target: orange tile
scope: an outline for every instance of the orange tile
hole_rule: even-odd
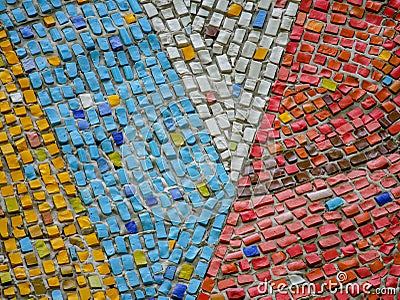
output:
[[[365,10],[364,8],[360,7],[353,6],[351,10],[350,11],[350,15],[358,18],[362,18],[364,14]]]

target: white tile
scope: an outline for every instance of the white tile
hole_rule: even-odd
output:
[[[190,35],[190,39],[192,43],[193,47],[196,51],[205,48],[205,45],[202,37],[199,33],[195,33]]]
[[[246,12],[242,12],[239,19],[238,24],[238,25],[246,27],[249,26],[253,14],[251,13]]]
[[[210,135],[214,136],[222,134],[219,128],[217,123],[214,118],[210,118],[204,121],[206,126],[207,127],[210,134]]]
[[[216,60],[219,67],[223,73],[231,72],[232,68],[229,62],[228,58],[226,54],[218,56],[216,56]]]
[[[252,60],[250,66],[248,74],[249,79],[250,78],[259,78],[260,76],[261,71],[262,67],[262,63],[261,62]]]
[[[173,4],[175,8],[175,9],[179,16],[181,16],[189,13],[187,8],[183,1],[181,0],[173,0]]]

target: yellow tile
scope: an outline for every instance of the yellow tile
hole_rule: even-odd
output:
[[[208,197],[210,196],[210,192],[207,186],[207,184],[203,182],[204,183],[200,183],[196,185],[197,188],[200,193],[203,197]]]
[[[9,273],[7,269],[7,272],[1,273],[0,276],[0,280],[3,285],[8,284],[12,282],[12,278],[10,272]]]
[[[0,142],[2,143],[9,140],[8,139],[6,132],[0,132]]]
[[[133,254],[134,258],[135,264],[140,267],[148,265],[147,264],[147,262],[146,257],[144,253],[144,251],[140,250],[135,250]]]
[[[58,170],[59,170],[65,167],[65,165],[63,159],[61,157],[57,157],[51,160],[51,161],[54,167]]]
[[[65,246],[62,238],[60,237],[53,239],[50,240],[50,243],[54,251],[60,250],[61,249],[65,249]]]
[[[118,290],[115,288],[110,288],[112,289],[107,289],[106,292],[107,296],[111,299],[115,300],[119,300],[120,298]]]
[[[6,39],[8,40],[5,40],[0,43],[0,47],[4,52],[7,51],[12,51],[13,49],[12,45],[10,41],[11,40]]]
[[[107,263],[106,263],[99,265],[97,268],[99,272],[101,275],[105,275],[110,274],[110,269]]]
[[[18,90],[18,89],[15,84],[11,83],[9,84],[7,84],[6,87],[6,91],[9,93],[17,92]]]
[[[11,144],[7,143],[8,144],[1,145],[0,148],[3,154],[3,155],[7,155],[10,154],[15,153],[14,150],[13,146]]]
[[[382,50],[382,51],[378,57],[383,60],[386,61],[388,61],[389,60],[391,56],[391,52],[387,50]]]
[[[19,63],[19,60],[15,52],[13,51],[7,51],[3,54],[5,54],[5,57],[9,65],[10,64],[15,64]]]
[[[13,190],[12,186],[2,187],[2,195],[4,196],[11,196],[13,197],[8,197],[4,199],[7,211],[8,212],[10,213],[19,212],[19,207],[18,202],[15,196],[9,194],[11,193],[9,192],[5,193],[5,188],[7,188],[11,191],[13,191]],[[12,222],[15,220],[14,222],[19,222],[20,219],[22,223],[22,219],[21,216],[15,216],[11,218]],[[13,226],[15,226],[15,223],[13,223]],[[19,226],[23,224],[21,224],[16,225]]]
[[[80,262],[85,262],[87,259],[89,255],[88,251],[78,251],[77,254],[79,258]]]
[[[28,230],[31,237],[35,239],[36,238],[41,238],[43,237],[43,233],[39,225],[35,225],[28,227]]]
[[[22,127],[25,131],[28,131],[33,128],[33,124],[31,118],[29,117],[21,117],[20,120]]]
[[[326,78],[323,78],[322,83],[322,87],[327,89],[333,92],[336,91],[337,85],[337,83],[333,81]]]
[[[21,107],[14,107],[14,111],[17,116],[25,116],[27,112],[25,107],[23,106],[19,106]]]
[[[52,27],[56,25],[56,23],[55,19],[51,16],[46,16],[48,17],[44,17],[43,20],[45,24],[45,25],[47,28]]]
[[[5,71],[0,72],[0,81],[4,84],[8,83],[13,81],[12,77],[9,71],[7,70],[3,70]]]
[[[253,57],[256,60],[260,60],[258,61],[264,60],[268,52],[268,50],[262,47],[259,47],[256,51]]]
[[[27,274],[26,273],[25,268],[21,267],[17,267],[13,269],[15,276],[17,280],[23,280],[27,278]]]
[[[9,265],[7,264],[0,264],[0,272],[4,272],[9,271]]]
[[[61,192],[60,191],[58,184],[50,184],[46,186],[46,190],[47,190],[49,194],[53,194]]]
[[[7,113],[11,111],[12,110],[10,104],[11,103],[5,102],[1,102],[0,105],[0,112],[3,113]]]
[[[38,201],[42,201],[46,200],[46,195],[44,191],[41,191],[33,193],[34,199],[34,200]],[[45,209],[46,209],[45,211],[51,210],[50,209],[50,208],[46,202],[47,205]],[[43,212],[42,209],[41,212]]]
[[[14,75],[15,76],[17,77],[23,75],[24,73],[23,69],[22,68],[21,64],[17,64],[19,65],[15,65],[11,67],[11,70]],[[18,81],[19,83],[19,80]]]
[[[12,185],[8,186],[6,186],[1,188],[1,193],[3,197],[12,196],[14,195],[14,189]],[[18,204],[17,204],[11,208],[11,210],[8,209],[9,214],[10,213],[17,212],[18,210]]]
[[[94,272],[94,268],[92,264],[86,264],[84,265],[83,266],[83,271],[86,273]]]
[[[40,268],[33,268],[35,269],[30,269],[29,272],[30,277],[33,277],[41,275],[42,273]]]
[[[76,193],[76,189],[74,185],[70,184],[66,185],[64,185],[64,189],[67,195],[70,196],[75,195]]]
[[[87,241],[88,246],[92,247],[93,246],[99,246],[99,242],[95,233],[92,233],[85,236],[86,243]]]
[[[15,291],[14,287],[10,287],[3,290],[3,292],[5,297],[10,297],[15,295]]]
[[[11,155],[6,156],[6,161],[8,166],[10,170],[15,170],[20,168],[19,161],[17,155],[13,154]]]
[[[28,148],[25,138],[21,138],[15,141],[15,146],[16,146],[18,151],[20,152],[28,149]]]
[[[17,191],[18,195],[26,194],[28,191],[27,192],[27,187],[25,183],[20,183],[18,184],[17,185]]]
[[[71,181],[71,178],[68,172],[60,172],[62,173],[58,173],[57,176],[61,184],[62,183],[66,183]]]
[[[79,290],[79,293],[81,300],[87,300],[91,299],[91,293],[89,288],[83,288]],[[114,298],[110,298],[112,299],[114,300]]]
[[[10,253],[8,254],[11,265],[13,267],[20,265],[22,265],[22,256],[20,252],[16,252],[14,253]]]
[[[77,218],[77,220],[79,225],[82,230],[86,229],[91,228],[91,223],[88,217],[89,216],[84,216]]]
[[[46,261],[42,261],[42,265],[44,270],[46,274],[51,274],[55,272],[55,268],[54,263],[52,260],[44,260]]]
[[[30,87],[30,82],[28,78],[24,77],[25,78],[20,78],[19,77],[18,82],[20,86],[21,90],[29,89]]]
[[[108,100],[111,107],[114,107],[119,105],[120,103],[120,97],[117,95],[110,95],[109,97],[108,95]]]
[[[42,203],[38,206],[39,212],[43,213],[44,212],[50,211],[51,207],[50,206],[47,202],[43,203]]]
[[[235,17],[239,16],[242,10],[242,8],[239,4],[233,3],[235,4],[232,4],[227,13],[227,16],[230,17]]]
[[[36,256],[35,253],[29,253],[24,256],[26,264],[29,267],[34,266],[38,264],[38,261]]]
[[[105,278],[104,277],[103,281],[106,286],[110,286],[115,285],[115,281],[114,277],[110,276]]]
[[[79,300],[79,298],[77,294],[73,293],[67,293],[67,300]]]
[[[280,118],[281,122],[285,123],[285,124],[291,121],[292,119],[292,118],[289,113],[290,112],[284,112],[283,114],[279,115],[279,120]]]
[[[45,145],[46,144],[47,144],[55,142],[55,138],[53,133],[45,133],[47,134],[43,134],[42,137]]]
[[[104,292],[98,292],[94,294],[93,296],[94,298],[92,299],[97,300],[105,300],[106,298],[104,294]],[[115,283],[115,280],[114,281]]]
[[[130,23],[136,22],[136,19],[134,15],[132,14],[128,14],[124,15],[124,18],[127,24],[132,24]]]
[[[60,236],[60,232],[58,226],[56,225],[52,225],[50,226],[46,226],[46,229],[47,233],[49,236],[51,238]]]
[[[6,251],[7,252],[11,252],[17,249],[16,241],[15,238],[11,238],[4,241],[5,252]]]
[[[7,180],[6,173],[2,171],[0,171],[0,183],[1,185],[6,184],[7,184]]]
[[[81,276],[78,276],[76,277],[77,283],[79,287],[83,287],[87,285],[87,280],[86,282],[85,276],[79,275]]]
[[[19,288],[20,295],[24,296],[29,295],[31,291],[30,284],[29,282],[22,282],[24,283],[19,283],[18,286],[18,290]]]
[[[61,222],[72,222],[74,219],[72,212],[68,210],[64,210],[66,211],[58,212],[58,220]]]
[[[56,66],[60,65],[61,61],[59,57],[60,56],[54,56],[47,58],[47,59],[50,65],[55,66]]]
[[[42,179],[46,186],[56,184],[57,182],[54,176],[50,175],[44,175],[43,174]]]
[[[95,261],[100,262],[104,261],[105,259],[104,252],[100,249],[94,249],[92,250],[92,254],[93,256]]]
[[[25,210],[24,213],[25,219],[28,224],[31,223],[36,223],[38,220],[37,214],[35,210]]]
[[[25,209],[32,208],[33,206],[32,200],[30,196],[29,195],[25,195],[20,198],[22,208]]]
[[[75,263],[74,265],[75,271],[75,273],[80,274],[81,272],[81,268],[79,264]]]
[[[63,209],[67,207],[67,204],[63,196],[64,195],[59,194],[52,196],[52,199],[56,209],[58,210]]]
[[[18,227],[23,225],[23,220],[21,216],[19,215],[17,216],[13,216],[11,219],[11,223],[13,227]]]
[[[42,176],[45,175],[49,175],[51,174],[50,165],[47,163],[41,163],[43,164],[39,164],[39,171]]]
[[[66,250],[61,250],[56,256],[57,261],[59,265],[66,264],[70,262],[68,254]]]
[[[36,104],[35,105],[31,105],[29,108],[31,112],[31,113],[33,116],[38,118],[43,116],[43,112],[40,107],[40,105]]]
[[[17,121],[17,119],[15,115],[11,114],[7,114],[6,116],[5,114],[5,121],[7,125],[13,124],[13,123]]]
[[[37,189],[42,187],[41,184],[40,180],[38,179],[33,180],[29,181],[29,185],[31,189]]]
[[[21,134],[22,133],[21,128],[20,126],[13,126],[15,127],[10,127],[9,129],[10,135],[14,137],[15,136],[17,136]]]
[[[183,264],[181,268],[180,272],[178,276],[178,278],[181,278],[186,280],[190,280],[191,277],[194,270],[194,267],[188,264]]]
[[[25,165],[28,164],[32,163],[33,161],[33,157],[31,151],[27,150],[23,150],[25,151],[21,151],[19,154],[21,157],[22,161]]]
[[[56,276],[50,278],[49,279],[48,277],[47,282],[50,288],[56,288],[60,287],[60,283],[58,277]]]
[[[45,119],[39,119],[41,120],[37,120],[36,123],[40,131],[44,131],[49,129],[50,127],[50,126],[47,120]]]
[[[27,236],[27,235],[24,229],[14,228],[13,229],[13,236],[17,238],[23,238]]]
[[[50,155],[52,156],[56,155],[60,153],[60,151],[58,147],[55,143],[51,144],[46,146],[46,147]]]
[[[36,103],[37,101],[37,99],[33,90],[27,90],[23,91],[23,93],[24,99],[27,104]]]
[[[171,251],[174,247],[176,243],[176,241],[174,240],[169,240],[169,248]]]
[[[189,61],[195,58],[195,53],[193,48],[191,45],[183,48],[182,47],[182,52],[184,56],[185,61]]]
[[[172,140],[175,145],[175,146],[180,147],[184,145],[185,143],[185,141],[183,137],[180,133],[171,132],[171,134],[170,135]]]

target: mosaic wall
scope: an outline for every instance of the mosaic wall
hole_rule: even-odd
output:
[[[207,300],[278,299],[399,299],[400,255],[400,92],[400,1],[257,0],[152,0],[65,1],[61,0],[0,0],[0,151],[0,290],[2,299],[113,299]],[[352,288],[331,290],[349,284]]]

